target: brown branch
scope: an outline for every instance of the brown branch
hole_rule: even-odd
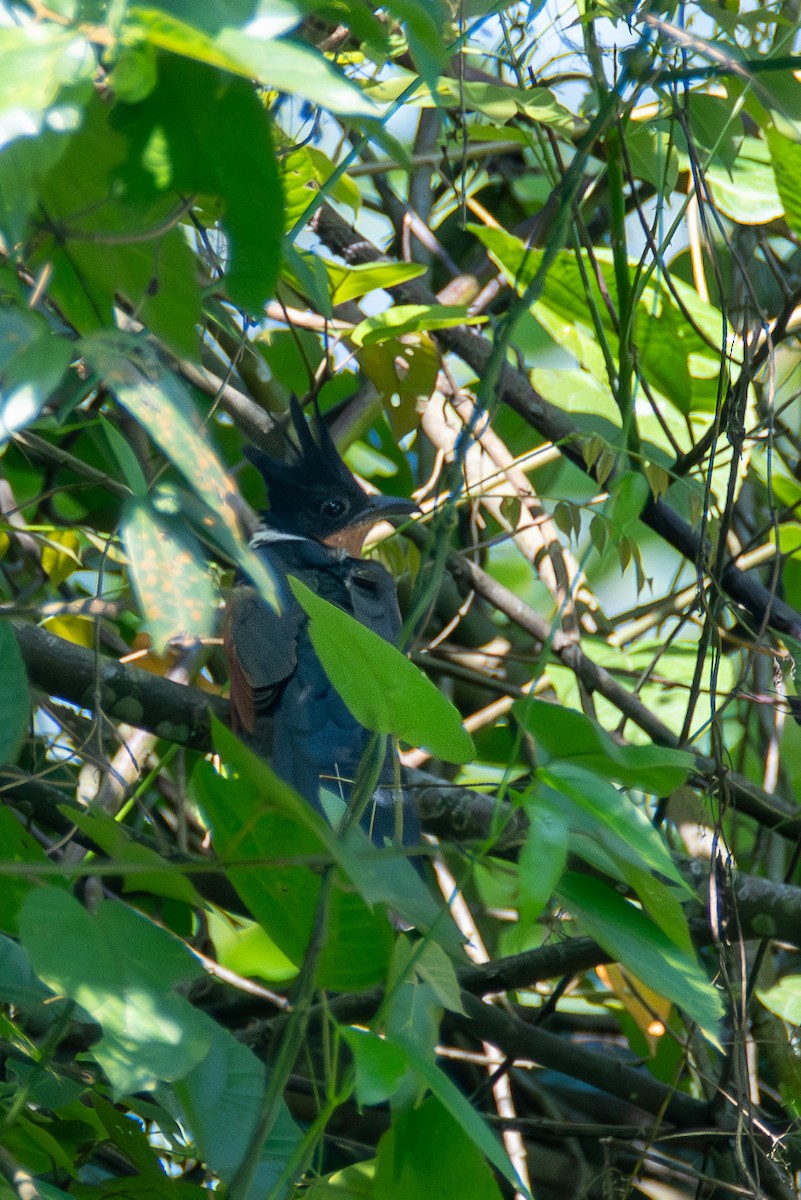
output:
[[[228,718],[228,704],[224,699],[196,688],[182,685],[145,671],[96,656],[93,652],[32,625],[12,622],[31,682],[42,691],[109,718],[146,730],[168,740],[197,749],[210,749],[210,712],[225,722]]]
[[[105,717],[144,729],[168,740],[203,752],[211,749],[210,714],[227,724],[229,711],[227,699],[194,687],[177,684],[148,672],[95,656],[93,652],[32,625],[12,621],[31,683],[43,691],[95,713],[98,706]],[[498,800],[480,793],[446,784],[420,772],[411,774],[412,784],[421,789],[420,802],[430,831],[463,840],[485,838],[498,827]],[[677,739],[630,693],[557,631],[553,639],[554,652],[578,675],[589,689],[599,691],[660,744],[675,746]],[[763,791],[732,771],[724,776],[727,789],[740,810],[792,840],[801,836],[801,818],[796,805]],[[453,554],[456,567],[469,571],[472,586],[479,592],[487,580],[488,598],[542,645],[550,638],[550,625],[514,595],[476,567]],[[695,758],[700,787],[706,778],[717,778],[712,760],[697,754]],[[506,836],[516,836],[520,829],[513,825]]]

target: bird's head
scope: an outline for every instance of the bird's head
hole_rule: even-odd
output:
[[[358,483],[340,456],[320,413],[315,413],[314,428],[308,423],[299,402],[292,396],[290,408],[295,440],[287,436],[289,451],[286,461],[279,460],[254,447],[245,447],[245,454],[261,473],[267,489],[269,504],[268,524],[280,531],[316,540],[327,545],[342,547],[350,554],[358,556],[365,537],[370,528],[379,521],[392,516],[408,516],[420,510],[414,502],[402,498],[368,494]]]

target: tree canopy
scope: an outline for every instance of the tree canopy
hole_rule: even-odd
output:
[[[798,4],[521,3],[339,0],[55,0],[0,7],[0,1200],[201,1197],[358,1200],[796,1195],[801,1171],[800,767],[796,669],[801,648],[801,200],[801,64]],[[242,745],[230,728],[221,615],[238,570],[274,603],[274,582],[247,544],[266,500],[245,444],[278,452],[290,397],[312,398],[365,488],[417,499],[422,514],[397,532],[380,526],[366,547],[398,580],[404,644],[392,649],[313,594],[299,591],[320,657],[345,702],[369,730],[394,737],[426,831],[424,879],[401,851],[372,847],[357,828],[341,837]]]

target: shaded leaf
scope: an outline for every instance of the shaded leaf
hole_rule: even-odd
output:
[[[150,168],[156,188],[169,189],[173,195],[198,195],[218,198],[223,206],[219,219],[228,240],[228,257],[225,267],[225,284],[233,302],[255,312],[272,296],[280,264],[283,220],[283,199],[272,145],[269,116],[247,81],[228,77],[203,64],[165,54],[159,59],[159,83],[140,105],[118,105],[113,114],[113,126],[131,139],[131,159],[141,156],[145,170]]]
[[[81,344],[86,360],[118,400],[143,427],[182,473],[204,503],[206,510],[198,513],[198,519],[211,534],[217,533],[224,551],[230,554],[268,602],[275,605],[275,591],[271,576],[262,561],[245,544],[240,534],[234,503],[236,487],[209,442],[192,407],[187,392],[177,377],[167,370],[145,341],[125,334],[103,332],[84,339]]]
[[[36,419],[47,401],[58,386],[74,355],[74,345],[65,338],[56,335],[45,320],[37,314],[0,300],[0,447],[14,434],[22,430]]]
[[[389,1130],[381,1139],[378,1149],[374,1194],[384,1200],[405,1200],[409,1197],[433,1195],[439,1200],[501,1200],[502,1193],[485,1158],[486,1148],[478,1146],[444,1102],[432,1095],[417,1108],[398,1114]]]
[[[411,1038],[396,1034],[390,1040],[402,1048],[412,1069],[430,1089],[443,1111],[448,1114],[448,1123],[459,1127],[463,1136],[485,1157],[514,1188],[519,1182],[513,1167],[501,1143],[475,1108],[447,1075],[433,1062],[423,1056]],[[464,1182],[460,1174],[454,1182],[463,1190]],[[455,1195],[462,1196],[466,1193],[460,1189]],[[488,1177],[481,1172],[482,1181]],[[481,1162],[476,1154],[474,1161]]]
[[[536,777],[556,792],[562,794],[586,813],[613,838],[612,847],[621,851],[628,849],[630,858],[636,863],[647,866],[687,891],[687,886],[674,863],[663,837],[637,805],[620,792],[609,782],[595,774],[569,762],[553,761],[549,766],[536,769]]]
[[[192,777],[192,789],[211,827],[215,851],[242,900],[270,937],[295,966],[300,966],[312,935],[320,894],[319,864],[331,858],[326,842],[336,842],[324,820],[243,747],[230,745],[236,740],[217,731],[228,763],[236,764],[240,777],[224,779],[207,764],[198,763]],[[317,967],[317,984],[337,990],[355,990],[375,985],[385,973],[392,940],[391,926],[384,912],[371,912],[362,898],[349,887],[335,886],[331,900],[327,939]]]
[[[27,732],[31,713],[31,701],[27,676],[13,627],[8,620],[0,620],[0,763],[15,761]]]
[[[209,1168],[226,1183],[230,1183],[243,1159],[263,1104],[265,1087],[265,1066],[249,1048],[205,1014],[199,1014],[208,1037],[207,1051],[191,1072],[171,1086],[162,1085],[158,1093],[166,1109],[189,1130]],[[268,1195],[286,1168],[301,1139],[301,1132],[281,1099],[277,1104],[275,1122],[260,1152],[252,1180],[242,1200],[261,1200]]]

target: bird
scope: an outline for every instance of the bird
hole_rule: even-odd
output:
[[[390,517],[407,519],[420,509],[409,499],[365,492],[341,458],[317,406],[311,424],[294,396],[289,406],[294,438],[287,433],[288,454],[282,461],[251,445],[243,452],[264,479],[269,504],[249,545],[269,569],[276,584],[280,612],[270,607],[244,575],[236,580],[227,606],[223,639],[229,668],[232,726],[245,743],[318,812],[332,812],[326,795],[332,793],[347,804],[371,734],[351,713],[328,678],[311,642],[306,615],[290,589],[287,577],[294,576],[321,597],[344,610],[388,642],[398,644],[401,622],[395,581],[381,563],[360,558],[366,534],[379,521]],[[401,785],[397,748],[388,741],[377,784],[360,821],[376,846],[420,844],[420,821],[408,790]]]

